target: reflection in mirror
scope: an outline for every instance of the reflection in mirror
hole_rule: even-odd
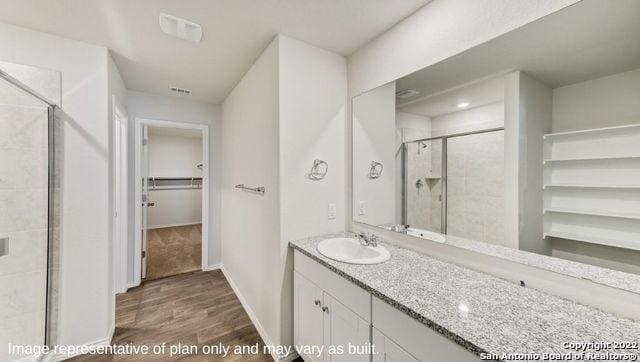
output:
[[[353,221],[359,222],[581,277],[640,293],[640,276],[627,273],[640,274],[640,40],[640,2],[633,0],[610,2],[586,0],[453,57],[355,97],[353,103]],[[377,178],[368,177],[374,159],[386,168]]]

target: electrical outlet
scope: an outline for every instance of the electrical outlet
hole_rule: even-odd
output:
[[[360,201],[359,203],[359,207],[358,214],[361,215],[365,215],[366,207],[365,209],[366,203],[365,201]]]
[[[336,219],[336,204],[331,203],[329,204],[328,205],[328,219],[331,220]]]

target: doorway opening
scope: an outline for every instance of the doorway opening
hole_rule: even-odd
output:
[[[208,203],[208,127],[204,125],[197,125],[175,122],[136,119],[136,184],[135,273],[137,284],[144,280],[151,280],[201,270],[207,270],[207,251],[208,229],[207,225]]]

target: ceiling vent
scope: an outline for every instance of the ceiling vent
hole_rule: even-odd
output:
[[[202,28],[199,24],[171,15],[163,13],[160,13],[159,20],[160,28],[164,33],[187,41],[196,42],[200,42],[202,37]]]
[[[415,90],[401,90],[403,91],[399,91],[396,93],[396,97],[400,99],[405,99],[413,97],[419,94],[420,94],[420,92]]]
[[[191,95],[192,91],[191,90],[172,86],[170,89],[171,91],[179,95]]]

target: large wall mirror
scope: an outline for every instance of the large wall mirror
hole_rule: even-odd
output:
[[[455,56],[353,98],[353,221],[437,242],[441,242],[640,293],[640,0],[585,0]]]

